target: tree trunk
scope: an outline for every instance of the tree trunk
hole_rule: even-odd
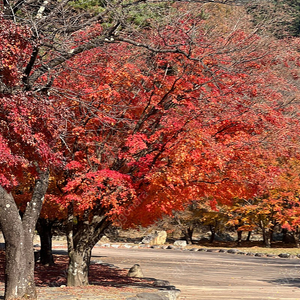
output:
[[[215,238],[215,232],[216,234],[215,229],[215,227],[213,225],[209,225],[211,233],[210,242],[211,243],[213,243]]]
[[[237,232],[237,242],[238,246],[240,246],[242,241],[242,235],[243,231],[239,230]]]
[[[88,278],[91,253],[94,246],[100,239],[103,235],[105,230],[110,225],[110,221],[108,221],[106,216],[100,210],[99,215],[90,216],[93,212],[89,211],[85,211],[84,216],[79,220],[77,219],[74,223],[73,209],[71,204],[69,207],[69,212],[66,229],[67,231],[67,237],[69,261],[67,283],[68,286],[85,286],[89,284]]]
[[[252,231],[249,231],[247,237],[246,241],[248,241],[249,242],[251,238]]]
[[[187,229],[187,233],[190,241],[190,244],[193,244],[193,238],[194,228],[195,227],[191,226]]]
[[[49,220],[47,219],[39,218],[36,227],[40,237],[41,246],[40,255],[40,260],[41,264],[46,265],[54,265],[54,260],[52,250],[52,233],[51,231],[54,221]]]
[[[189,244],[193,244],[193,240],[192,238],[194,229],[193,226],[189,226],[188,228],[182,230],[183,233],[186,241],[188,245]]]
[[[33,242],[35,226],[42,206],[43,201],[48,185],[49,172],[41,173],[39,179],[36,181],[31,201],[27,205],[23,218],[21,219],[17,206],[11,193],[0,187],[0,221],[5,241],[6,253],[5,278],[5,294],[4,299],[7,300],[26,298],[27,299],[37,299],[34,277],[34,261]]]
[[[299,248],[300,248],[300,246],[299,233],[298,232],[294,232],[293,230],[292,234],[294,241],[296,247]]]
[[[28,298],[36,299],[36,293],[35,289],[33,271],[32,267],[34,266],[33,248],[33,244],[31,241],[30,236],[26,235],[20,219],[14,222],[11,222],[11,226],[8,230],[6,225],[2,226],[6,248],[5,253],[6,257],[5,274],[5,299]],[[16,218],[18,214],[17,208],[14,212]],[[12,216],[12,211],[7,215]],[[30,249],[30,243],[31,245],[31,252]],[[11,202],[12,204],[13,198]]]
[[[89,284],[88,277],[89,273],[89,269],[91,254],[91,249],[85,249],[82,251],[71,251],[69,254],[69,259],[70,257],[68,269],[67,285],[70,286],[85,286]]]
[[[270,229],[265,229],[264,227],[263,232],[263,237],[264,243],[267,248],[270,248],[271,247],[272,235],[272,230]]]

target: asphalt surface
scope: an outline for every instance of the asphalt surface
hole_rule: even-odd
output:
[[[261,300],[268,299],[278,299],[282,300],[289,299],[300,299],[300,259],[265,258],[225,253],[192,252],[185,250],[141,249],[125,249],[105,248],[95,247],[93,251],[93,259],[101,260],[106,263],[111,263],[122,268],[129,268],[136,263],[140,263],[145,277],[153,277],[164,280],[167,280],[181,290],[180,300],[206,300],[229,299],[227,300],[257,299]]]

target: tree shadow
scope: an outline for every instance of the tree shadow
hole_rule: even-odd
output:
[[[292,274],[287,274],[280,278],[272,280],[264,280],[262,281],[277,285],[278,286],[286,286],[300,288],[300,278],[294,278]],[[299,277],[299,274],[298,275]]]
[[[92,261],[89,271],[89,280],[90,284],[100,286],[106,287],[108,286],[121,288],[130,286],[137,287],[146,287],[153,288],[153,282],[156,280],[152,278],[132,278],[127,276],[127,271],[113,266],[96,260],[97,261]],[[67,277],[68,257],[64,251],[60,251],[55,250],[54,255],[55,265],[51,266],[46,266],[36,262],[35,269],[35,282],[37,287],[58,287],[66,285],[67,281]],[[5,264],[5,252],[0,250],[0,282],[4,282]],[[0,295],[0,300],[2,299]]]
[[[89,269],[89,284],[96,286],[122,288],[130,287],[152,288],[156,288],[155,283],[157,279],[151,278],[133,278],[127,276],[127,270],[117,268],[109,264],[103,263],[97,260],[92,262]],[[37,287],[58,287],[66,285],[67,281],[67,277],[68,257],[64,255],[55,254],[54,257],[55,261],[55,265],[51,266],[45,266],[41,264],[37,263],[35,270],[35,281]],[[169,288],[167,287],[161,286],[158,288]]]
[[[67,255],[68,254],[67,250],[64,250],[52,249],[52,253],[54,254],[61,255]]]

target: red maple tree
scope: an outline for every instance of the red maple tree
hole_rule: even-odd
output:
[[[59,160],[54,148],[56,138],[58,134],[60,125],[58,115],[53,109],[51,100],[44,95],[24,90],[23,75],[22,71],[30,57],[34,45],[31,40],[31,32],[28,28],[19,26],[0,15],[0,38],[1,42],[0,51],[0,80],[0,165],[1,169],[0,180],[0,221],[6,244],[6,284],[5,299],[26,295],[35,297],[34,273],[33,240],[36,221],[39,215],[44,197],[48,186],[49,169],[50,165],[55,165]],[[18,188],[20,184],[25,182],[29,178],[33,181],[32,190],[26,197],[27,206],[21,219],[12,191],[22,193]]]
[[[60,144],[67,159],[65,178],[62,182],[64,194],[57,196],[57,201],[69,208],[69,230],[75,230],[74,239],[69,241],[70,260],[69,285],[88,284],[87,271],[91,250],[108,225],[113,223],[125,226],[137,224],[147,225],[164,215],[184,208],[189,201],[202,198],[228,204],[233,203],[235,199],[258,197],[280,171],[280,167],[271,164],[277,157],[287,155],[284,149],[296,141],[291,138],[292,132],[298,125],[298,119],[288,112],[297,110],[297,105],[289,106],[286,94],[291,91],[297,95],[298,89],[277,72],[285,60],[276,56],[278,44],[274,41],[266,47],[258,36],[240,31],[233,32],[230,36],[211,39],[203,31],[203,20],[192,19],[161,27],[158,35],[145,30],[145,37],[151,46],[146,47],[143,40],[136,42],[126,39],[120,39],[134,46],[145,45],[139,49],[128,45],[116,43],[85,52],[68,63],[68,67],[55,82],[56,89],[70,92],[63,101],[68,101],[73,112],[66,135]],[[76,264],[81,266],[84,275],[76,278],[72,275]],[[142,48],[152,49],[151,54]],[[193,36],[187,34],[193,29]],[[74,217],[78,221],[74,227]]]

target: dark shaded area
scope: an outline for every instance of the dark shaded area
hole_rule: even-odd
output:
[[[295,278],[294,279],[293,274],[285,274],[287,275],[283,277],[278,279],[272,280],[266,280],[266,282],[277,285],[283,285],[293,287],[300,288],[300,279],[299,277]],[[298,271],[298,276],[300,276],[299,272]]]
[[[54,265],[54,261],[52,249],[52,232],[51,230],[54,223],[54,221],[52,220],[47,219],[39,218],[37,224],[36,223],[36,228],[40,237],[41,244],[41,248],[39,252],[39,256],[40,262],[44,265]]]
[[[107,286],[121,288],[131,286],[135,287],[152,288],[154,287],[153,282],[154,279],[140,278],[133,278],[127,277],[127,271],[125,270],[114,268],[107,264],[98,264],[97,261],[90,266],[89,278],[90,284],[100,286]],[[68,259],[67,255],[55,254],[54,257],[55,261],[55,265],[51,266],[47,266],[37,263],[35,267],[35,281],[37,287],[59,287],[62,285],[66,285],[67,281],[67,275]],[[5,253],[2,249],[0,252],[0,281],[4,282]],[[55,251],[55,253],[59,252],[62,253],[66,251]]]

